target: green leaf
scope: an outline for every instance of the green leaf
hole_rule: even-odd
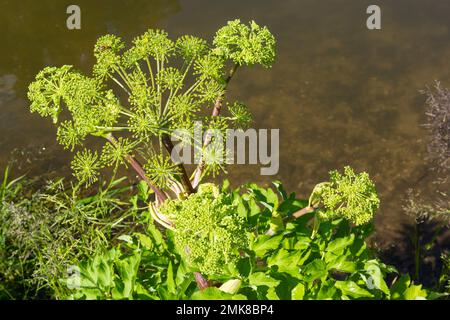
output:
[[[427,296],[427,294],[426,290],[422,289],[422,285],[411,285],[410,287],[405,290],[404,295],[405,300],[426,300]]]
[[[252,271],[252,266],[251,261],[249,257],[246,258],[238,260],[237,267],[239,274],[243,277],[248,277]]]
[[[299,236],[297,239],[297,241],[293,249],[302,250],[306,249],[310,247],[311,239],[310,237],[303,236]]]
[[[255,252],[256,256],[263,257],[268,251],[273,250],[279,247],[280,246],[283,235],[281,234],[282,235],[272,236],[265,236],[267,235],[260,236],[255,240],[257,241],[253,243],[252,250]]]
[[[308,276],[305,278],[309,280],[307,281],[313,281],[317,279],[320,279],[327,276],[328,274],[328,270],[327,270],[325,262],[319,259],[316,259],[311,262],[305,266],[304,270],[304,274]]]
[[[147,230],[153,238],[157,246],[161,246],[165,247],[165,242],[161,233],[153,224],[149,224]]]
[[[366,262],[364,266],[365,271],[366,271],[369,276],[369,280],[368,278],[366,282],[368,282],[368,287],[373,286],[377,289],[381,290],[385,294],[389,295],[389,289],[383,277],[383,274],[380,267],[379,262],[378,260],[374,259]]]
[[[284,223],[283,219],[281,215],[278,211],[274,210],[272,213],[272,216],[270,220],[270,230],[271,230],[275,233],[277,233],[283,231],[285,226]]]
[[[268,189],[267,190],[267,202],[273,206],[273,208],[278,208],[279,202],[279,200],[277,194],[270,188]]]
[[[316,298],[318,300],[331,300],[335,298],[335,295],[337,291],[334,285],[329,285],[328,283],[323,283],[321,286]]]
[[[140,233],[134,233],[134,235],[138,238],[139,242],[144,248],[148,250],[152,250],[153,248],[153,243],[151,239],[151,238],[144,234]]]
[[[291,252],[285,249],[281,249],[273,255],[268,258],[267,261],[269,267],[274,266],[278,266],[278,272],[285,272],[290,274],[295,277],[299,275],[299,268],[298,266],[300,258],[300,253],[297,251],[293,251]]]
[[[113,298],[123,299],[124,298],[128,299],[132,299],[139,266],[141,259],[140,252],[134,252],[134,254],[130,256],[123,258],[116,262],[116,267],[118,275],[120,279],[120,286],[116,286],[113,291]]]
[[[280,195],[282,196],[283,200],[287,200],[288,198],[288,196],[281,182],[279,181],[275,181],[271,183],[276,187],[276,188]]]
[[[140,181],[137,186],[138,190],[138,196],[140,200],[145,202],[148,200],[149,194],[149,188],[148,184],[144,181]]]
[[[341,256],[336,256],[336,258],[327,264],[327,268],[330,269],[334,269],[342,272],[351,273],[355,272],[357,269],[357,265],[356,263],[352,261],[348,261],[346,255],[339,255]]]
[[[346,281],[336,281],[335,286],[337,288],[341,291],[343,295],[349,296],[353,298],[372,298],[373,294],[357,285],[355,282],[348,280]]]
[[[280,299],[274,287],[271,287],[267,292],[267,296],[266,294],[267,299],[272,300],[280,300]]]
[[[275,279],[268,275],[263,272],[258,272],[251,274],[249,277],[249,284],[253,286],[258,286],[277,287],[280,282],[281,281]]]
[[[234,295],[228,294],[215,287],[209,287],[203,290],[194,292],[194,293],[190,298],[193,300],[247,300],[247,297],[241,294],[238,294]]]
[[[130,244],[134,243],[133,242],[132,237],[128,235],[122,235],[118,237],[118,240],[121,240]]]
[[[167,278],[166,282],[168,291],[171,293],[176,293],[176,284],[175,284],[173,268],[172,262],[169,262],[169,265],[167,271]]]
[[[392,285],[390,291],[391,295],[391,299],[395,300],[404,298],[404,293],[411,283],[409,275],[403,275],[395,281]]]
[[[301,283],[299,283],[294,289],[293,288],[291,293],[293,301],[294,300],[303,300],[305,293],[305,286]]]
[[[349,236],[345,237],[336,239],[330,242],[329,243],[326,249],[327,252],[332,252],[336,254],[337,254],[347,247],[353,244],[355,237],[354,233]]]

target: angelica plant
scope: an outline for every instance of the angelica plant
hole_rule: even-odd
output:
[[[202,179],[223,169],[223,149],[207,148],[214,140],[212,136],[207,137],[199,149],[193,138],[189,137],[182,141],[198,148],[195,152],[200,152],[200,163],[190,178],[184,166],[170,157],[174,147],[170,135],[177,129],[192,129],[196,120],[207,123],[206,128],[219,128],[223,130],[231,126],[246,128],[252,120],[250,109],[241,102],[227,102],[228,116],[221,111],[228,84],[240,66],[260,65],[269,68],[275,59],[275,39],[268,29],[251,22],[248,26],[235,19],[219,30],[210,44],[204,39],[188,35],[172,40],[165,31],[151,29],[134,39],[131,46],[127,47],[120,37],[111,34],[100,37],[94,48],[95,63],[91,75],[85,75],[68,65],[60,67],[48,67],[38,73],[34,82],[29,85],[28,96],[31,102],[30,110],[50,119],[58,126],[57,141],[67,149],[76,152],[72,165],[75,177],[88,186],[96,182],[101,169],[110,166],[116,168],[120,165],[131,166],[140,178],[146,182],[156,195],[158,205],[173,195],[185,196],[194,192]],[[83,146],[88,136],[104,138],[105,144],[100,154],[87,150]],[[210,116],[205,116],[205,110],[210,109]]]
[[[203,129],[217,129],[223,131],[232,126],[239,128],[247,128],[252,120],[251,112],[244,103],[226,100],[225,96],[228,84],[241,66],[261,65],[266,68],[271,67],[275,57],[275,39],[268,29],[251,22],[248,26],[235,19],[219,30],[210,44],[204,39],[188,35],[172,40],[165,31],[151,29],[134,39],[131,46],[127,47],[120,37],[111,34],[100,37],[94,48],[95,63],[91,75],[84,75],[72,66],[48,67],[38,73],[34,82],[29,85],[28,97],[31,102],[30,110],[50,119],[58,126],[57,141],[67,149],[76,152],[72,164],[73,174],[80,182],[90,186],[99,179],[100,170],[106,167],[112,167],[114,173],[119,166],[131,167],[135,172],[155,193],[155,201],[149,204],[152,219],[164,227],[175,231],[177,243],[188,250],[187,259],[205,274],[218,274],[223,264],[233,264],[238,256],[236,246],[245,246],[245,232],[242,228],[243,222],[233,214],[233,208],[221,197],[205,192],[195,193],[202,179],[209,175],[214,175],[224,168],[225,148],[210,135],[198,143],[193,137],[174,134],[193,129],[198,120],[205,125]],[[172,154],[174,147],[171,139],[174,135],[200,153],[200,162],[190,178],[185,167]],[[105,143],[100,152],[87,149],[84,145],[89,136],[103,138]],[[229,113],[224,115],[223,104]],[[206,281],[199,275],[199,283]],[[204,116],[208,108],[210,116]],[[170,201],[170,197],[181,200]]]

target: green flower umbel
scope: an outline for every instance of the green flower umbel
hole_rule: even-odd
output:
[[[248,240],[244,226],[245,222],[241,217],[237,216],[235,208],[224,194],[221,194],[216,186],[211,184],[204,184],[199,187],[198,193],[190,195],[186,200],[167,201],[160,209],[163,214],[174,217],[176,230],[175,233],[175,242],[190,263],[196,267],[205,275],[219,275],[225,271],[224,266],[237,263],[239,256],[239,249],[245,249],[248,245]]]
[[[335,218],[343,217],[356,225],[360,225],[369,222],[378,208],[380,203],[374,184],[370,179],[368,174],[364,172],[357,174],[348,165],[344,170],[344,174],[341,174],[337,171],[330,171],[330,182],[321,183],[316,186],[313,191],[310,198],[310,206],[318,207],[317,211],[320,218],[324,220],[329,220]]]
[[[77,153],[74,158],[72,162],[72,168],[74,176],[81,182],[86,184],[87,186],[91,185],[98,180],[99,171],[102,167],[97,153],[86,149],[82,151]]]
[[[261,27],[253,21],[247,26],[238,20],[231,21],[217,32],[214,40],[214,44],[218,53],[227,56],[239,65],[251,65],[260,64],[267,68],[271,67],[275,58],[275,53],[276,41],[274,37],[266,27]]]

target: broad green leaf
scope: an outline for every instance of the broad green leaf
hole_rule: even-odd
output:
[[[247,210],[245,206],[242,201],[238,201],[237,203],[237,207],[236,209],[239,216],[246,218],[248,214]],[[241,200],[240,198],[239,200]]]
[[[261,213],[261,208],[257,205],[256,201],[252,198],[248,201],[248,203],[250,210],[250,215],[251,217],[256,215],[260,213]]]
[[[404,299],[407,300],[426,300],[427,296],[427,294],[426,290],[422,289],[422,285],[415,285],[413,284],[405,290],[404,295]]]
[[[247,300],[246,296],[239,294],[235,295],[231,295],[226,293],[215,287],[209,287],[205,289],[197,291],[190,297],[193,300]]]
[[[188,271],[186,264],[184,260],[182,260],[178,266],[175,281],[177,286],[179,286],[187,279],[193,279],[192,273]]]
[[[298,265],[301,266],[308,260],[312,253],[313,252],[309,249],[307,250],[303,250],[305,251],[301,252],[301,256],[298,262]]]
[[[269,300],[280,300],[280,299],[274,287],[272,287],[267,291],[267,295],[266,295]]]
[[[343,255],[339,256],[336,256],[334,260],[329,262],[327,265],[328,270],[329,269],[334,269],[342,272],[351,273],[355,272],[357,270],[357,266],[355,262],[347,260],[347,256]]]
[[[120,285],[115,287],[112,295],[121,293],[119,296],[121,296],[123,300],[124,298],[129,299],[133,298],[133,294],[139,266],[141,257],[139,253],[135,252],[133,255],[123,258],[116,262],[116,267],[120,281],[115,283]]]
[[[378,260],[372,259],[374,260],[370,260],[365,263],[364,268],[367,273],[369,277],[366,281],[367,283],[368,288],[371,289],[370,287],[372,286],[377,289],[381,290],[385,294],[389,295],[389,289],[383,277],[383,274],[380,267]]]
[[[336,289],[334,286],[334,284],[330,285],[327,283],[323,283],[321,286],[316,298],[318,300],[330,300],[334,299],[335,294],[337,290]]]
[[[300,283],[292,290],[291,294],[292,296],[292,300],[303,300],[305,293],[305,286],[301,283]]]
[[[134,233],[135,236],[139,239],[139,243],[146,249],[148,250],[152,250],[153,248],[153,243],[151,239],[151,238],[144,234],[140,233]]]
[[[334,240],[329,243],[326,249],[327,252],[332,252],[336,254],[338,254],[344,249],[349,246],[354,242],[354,238],[355,238],[354,234],[349,235],[351,236],[340,238]]]
[[[328,269],[327,271],[325,262],[319,259],[316,259],[311,262],[305,266],[304,271],[303,273],[308,276],[307,277],[308,281],[311,281],[325,277],[328,275]]]
[[[165,243],[163,237],[161,233],[153,224],[149,224],[147,229],[150,234],[153,238],[154,240],[156,245],[159,246],[161,245],[165,246]]]
[[[169,265],[167,271],[167,278],[166,282],[168,291],[172,293],[175,293],[176,291],[176,284],[175,284],[173,268],[172,262],[169,262]]]
[[[349,280],[345,281],[336,281],[335,286],[337,289],[341,290],[342,294],[353,298],[371,298],[374,296],[370,292],[362,288],[354,282]]]
[[[283,236],[281,233],[280,235],[274,236],[270,236],[262,235],[264,236],[259,236],[253,244],[252,250],[254,251],[257,256],[262,257],[268,252],[268,251],[273,250],[279,247]]]
[[[391,297],[392,300],[404,299],[404,293],[411,283],[409,275],[403,275],[395,281],[392,285],[390,289]]]
[[[272,216],[270,220],[270,230],[271,230],[275,233],[277,233],[284,230],[284,224],[283,219],[281,215],[278,211],[274,210],[272,213]]]
[[[279,200],[277,194],[270,188],[268,188],[266,198],[267,196],[267,201],[274,209],[278,208]]]
[[[238,260],[237,267],[239,274],[243,277],[248,277],[252,271],[252,265],[251,261],[249,257],[247,257],[243,259]]]
[[[268,256],[267,262],[269,267],[273,266],[277,266],[279,272],[285,272],[290,274],[296,277],[299,275],[299,268],[298,266],[301,255],[298,251],[294,251],[290,252],[290,251],[284,249],[280,249],[275,253],[269,257]]]
[[[297,239],[297,241],[294,247],[294,249],[301,250],[306,249],[310,247],[311,239],[310,237],[303,236],[299,236]]]
[[[159,297],[148,292],[148,290],[143,287],[140,283],[136,283],[135,287],[135,291],[136,299],[141,300],[159,300]]]
[[[277,280],[268,275],[263,272],[255,272],[257,273],[252,273],[249,277],[249,284],[253,286],[258,286],[277,287],[281,280]]]

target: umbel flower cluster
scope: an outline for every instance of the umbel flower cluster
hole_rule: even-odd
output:
[[[227,265],[235,265],[239,258],[239,249],[247,249],[249,240],[246,233],[244,219],[238,216],[236,208],[228,195],[219,192],[218,187],[210,183],[200,185],[197,193],[191,195],[185,200],[168,200],[160,208],[161,213],[172,218],[176,225],[175,241],[181,253],[186,257],[186,261],[198,268],[204,275],[219,275],[225,270]]]
[[[310,197],[310,206],[315,208],[319,217],[324,220],[330,220],[338,218],[343,218],[356,225],[361,225],[370,221],[379,207],[380,202],[374,184],[366,172],[356,174],[350,166],[345,166],[343,175],[335,170],[330,172],[330,181],[318,184],[314,189]]]
[[[219,30],[210,44],[204,39],[187,35],[172,41],[164,31],[151,29],[134,39],[131,47],[127,48],[121,38],[115,35],[106,35],[99,38],[94,48],[95,64],[91,75],[84,75],[72,66],[48,67],[38,73],[35,80],[29,87],[28,96],[31,102],[30,110],[44,117],[50,117],[58,126],[57,141],[72,152],[78,149],[72,164],[75,177],[88,186],[98,180],[100,169],[110,166],[131,165],[138,175],[151,186],[160,202],[168,198],[164,189],[191,194],[205,175],[215,174],[223,168],[223,164],[205,160],[208,154],[208,143],[202,143],[202,162],[190,178],[183,166],[173,163],[169,156],[173,148],[170,134],[176,129],[192,129],[195,121],[201,120],[205,127],[224,130],[231,126],[241,128],[248,127],[252,120],[249,108],[243,103],[226,101],[224,96],[229,82],[239,67],[259,64],[267,68],[271,66],[275,58],[275,39],[266,27],[260,27],[254,21],[247,25],[235,19]],[[83,144],[88,136],[105,137],[105,144],[100,154],[96,151],[84,149]],[[184,142],[196,146],[192,137],[180,137]]]

